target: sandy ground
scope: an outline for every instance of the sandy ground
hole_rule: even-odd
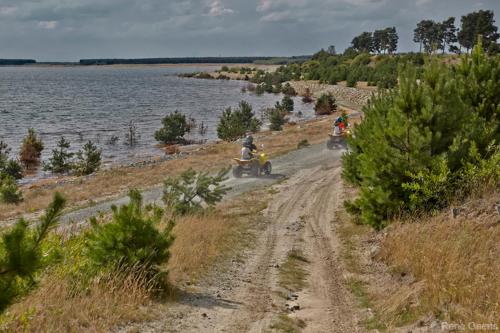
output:
[[[122,328],[121,332],[270,332],[272,326],[284,316],[306,323],[303,332],[361,332],[358,313],[353,299],[345,284],[342,265],[339,256],[339,241],[336,232],[335,213],[342,203],[341,167],[340,162],[341,150],[329,151],[321,144],[294,152],[275,160],[277,179],[286,176],[286,180],[274,185],[275,194],[263,216],[263,227],[254,246],[245,253],[242,260],[233,260],[227,269],[218,269],[205,281],[192,288],[155,321]],[[286,292],[279,283],[279,268],[292,250],[301,252],[307,260],[303,267],[307,275],[306,287],[294,293],[300,310],[287,311],[288,300],[282,295]],[[269,185],[269,179],[252,180],[252,185],[245,184],[247,180],[232,180],[228,182],[237,185],[234,191],[241,192],[252,186]]]

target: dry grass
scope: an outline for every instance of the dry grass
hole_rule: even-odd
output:
[[[150,287],[146,280],[137,275],[119,276],[106,276],[94,280],[86,291],[76,291],[67,278],[61,278],[54,274],[43,279],[39,288],[20,302],[10,307],[8,312],[3,318],[3,323],[0,327],[1,331],[16,332],[107,332],[120,323],[147,320],[150,316],[144,307],[151,303]]]
[[[140,167],[119,167],[99,172],[91,177],[73,178],[71,182],[61,183],[56,180],[51,180],[22,188],[24,201],[17,206],[0,204],[0,221],[8,219],[23,214],[37,212],[49,204],[55,191],[61,192],[68,200],[68,207],[81,206],[107,198],[120,195],[125,195],[129,188],[144,188],[160,184],[166,176],[174,176],[189,168],[193,168],[197,170],[213,170],[230,165],[232,157],[239,152],[239,143],[218,143],[204,146],[184,157]],[[302,140],[307,139],[311,144],[323,142],[326,138],[331,124],[331,119],[321,119],[286,127],[283,132],[263,132],[255,135],[256,141],[265,145],[265,150],[271,157],[297,149],[297,144]]]
[[[172,248],[172,255],[169,261],[169,278],[175,284],[179,284],[185,281],[193,282],[216,264],[220,266],[220,261],[236,253],[241,249],[250,244],[255,237],[254,233],[255,227],[265,222],[259,213],[266,207],[269,194],[263,191],[256,191],[242,196],[237,199],[227,203],[223,203],[218,209],[201,216],[188,216],[177,219],[177,223],[174,232],[176,239]]]
[[[401,290],[399,304],[381,304],[389,321],[404,322],[421,315],[434,314],[437,318],[453,323],[496,323],[500,328],[500,220],[494,206],[500,195],[497,191],[465,203],[459,216],[455,219],[451,218],[449,212],[444,212],[439,216],[415,223],[395,224],[391,227],[382,243],[380,258],[394,269],[399,274],[405,275],[410,274],[418,281],[405,290]]]
[[[0,318],[0,331],[57,332],[107,332],[119,325],[151,319],[159,315],[160,311],[164,310],[165,302],[154,297],[152,290],[152,284],[136,274],[132,275],[122,273],[118,276],[105,276],[95,280],[82,291],[82,283],[72,284],[75,262],[85,260],[80,244],[82,240],[80,235],[75,241],[77,245],[64,252],[72,260],[46,273],[38,288],[30,294],[9,308],[7,314]],[[176,239],[171,249],[171,257],[168,264],[170,287],[169,299],[175,299],[175,289],[181,289],[186,281],[192,282],[210,271],[212,266],[224,267],[224,259],[235,256],[244,248],[250,244],[255,237],[256,228],[265,222],[259,213],[265,208],[270,194],[265,190],[248,193],[230,201],[222,203],[218,208],[203,215],[188,216],[177,218],[174,232]]]

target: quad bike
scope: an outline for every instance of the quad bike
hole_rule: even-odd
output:
[[[239,158],[235,158],[233,159],[236,163],[232,170],[234,178],[241,178],[244,174],[248,174],[252,176],[257,177],[261,175],[261,174],[270,175],[272,170],[272,166],[265,153],[257,154],[256,150],[253,153],[253,158],[249,160],[243,160]]]
[[[343,148],[347,148],[346,142],[345,138],[349,135],[350,135],[350,131],[349,130],[345,130],[338,134],[329,134],[329,138],[326,144],[328,149],[331,150],[335,149],[335,148],[339,149]]]

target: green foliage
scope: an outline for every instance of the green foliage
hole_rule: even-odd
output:
[[[75,154],[68,151],[70,147],[70,143],[63,137],[61,137],[57,144],[57,148],[52,150],[52,156],[49,160],[49,162],[44,165],[44,170],[53,172],[54,173],[63,173],[67,172],[71,170],[73,166],[71,160]]]
[[[490,45],[495,44],[500,36],[498,29],[494,24],[494,13],[490,10],[479,10],[479,11],[467,14],[461,18],[461,28],[458,34],[458,40],[461,46],[462,46],[469,50],[478,43],[478,36],[481,36],[483,45],[485,49],[489,49]]]
[[[294,111],[294,103],[293,99],[288,96],[284,96],[281,102],[281,106],[285,111],[290,113]]]
[[[82,176],[83,175],[89,175],[95,172],[100,168],[101,162],[101,156],[102,152],[100,148],[99,150],[96,145],[89,140],[83,147],[83,149],[79,150],[76,154],[76,160],[72,166],[75,174]]]
[[[17,204],[22,201],[22,193],[18,189],[15,179],[9,175],[4,173],[0,173],[0,202],[8,204]]]
[[[163,118],[162,121],[163,127],[155,132],[154,136],[157,141],[167,144],[168,143],[176,143],[180,142],[184,140],[184,135],[190,131],[190,127],[187,121],[186,116],[177,111],[170,114]]]
[[[226,179],[227,169],[222,170],[214,177],[208,175],[208,173],[198,173],[190,168],[178,177],[170,177],[166,179],[164,183],[163,200],[166,206],[171,209],[174,213],[183,215],[198,212],[202,210],[204,206],[210,207],[221,201],[223,197],[227,192],[229,188],[221,184]]]
[[[137,190],[129,191],[130,204],[112,208],[113,215],[110,222],[100,224],[96,218],[91,219],[92,231],[88,233],[86,243],[86,254],[89,258],[91,267],[96,271],[107,269],[112,270],[125,267],[129,268],[138,267],[147,274],[148,278],[156,280],[160,285],[163,280],[165,271],[160,268],[167,264],[170,254],[169,249],[175,239],[172,233],[174,222],[170,220],[165,229],[160,231],[157,226],[162,219],[164,212],[158,207],[152,207],[148,210],[143,208],[141,193]]]
[[[20,219],[13,228],[3,233],[0,243],[0,312],[4,310],[15,298],[22,295],[34,286],[36,281],[36,274],[44,267],[48,264],[42,251],[43,243],[51,229],[56,226],[58,222],[65,204],[65,200],[60,194],[56,193],[52,202],[46,210],[39,223],[36,228],[29,228],[28,224],[25,220]]]
[[[8,175],[16,179],[21,179],[23,176],[22,168],[20,164],[15,160],[9,159],[10,149],[7,144],[0,140],[0,174]]]
[[[22,145],[20,151],[20,158],[21,162],[27,166],[31,166],[39,162],[40,157],[44,147],[43,143],[36,133],[36,132],[33,128],[29,128],[27,136],[23,140]]]
[[[360,197],[353,203],[361,221],[381,229],[391,217],[406,211],[425,211],[432,212],[446,206],[457,193],[466,191],[467,178],[474,178],[464,170],[479,170],[478,166],[491,157],[500,140],[499,118],[500,100],[499,82],[500,74],[500,59],[487,57],[482,51],[482,46],[478,44],[471,57],[464,57],[459,65],[451,68],[434,62],[425,67],[420,83],[416,80],[418,71],[412,66],[408,66],[399,77],[399,85],[396,89],[384,92],[373,98],[364,110],[365,120],[355,128],[353,137],[348,140],[351,151],[343,157],[343,178],[360,187]]]
[[[244,136],[248,132],[255,132],[259,130],[261,125],[261,121],[255,117],[250,104],[244,101],[241,101],[238,108],[236,109],[227,108],[220,117],[219,123],[217,129],[218,137],[223,140],[228,141],[233,141]]]
[[[276,107],[271,109],[269,113],[270,129],[270,130],[275,131],[281,131],[283,128],[283,126],[286,122],[286,116],[287,112],[284,108],[280,106],[281,107]]]
[[[316,102],[315,107],[315,111],[316,115],[327,115],[331,114],[337,110],[337,106],[335,97],[330,93],[326,94],[324,94],[320,96]]]

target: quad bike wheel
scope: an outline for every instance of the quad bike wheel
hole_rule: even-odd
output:
[[[234,166],[232,170],[233,176],[236,178],[241,178],[243,174],[243,168],[240,166]]]
[[[264,166],[263,167],[262,172],[266,175],[270,175],[272,171],[272,166],[270,162],[266,162]]]
[[[251,176],[258,177],[260,176],[260,167],[258,163],[256,163],[252,165],[251,173],[253,175]]]

